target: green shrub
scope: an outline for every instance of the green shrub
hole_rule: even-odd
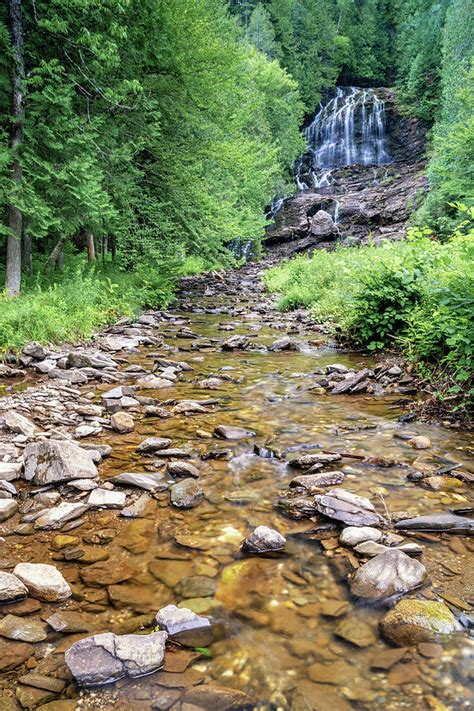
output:
[[[317,251],[311,259],[300,256],[267,272],[265,280],[269,290],[280,295],[279,305],[281,309],[309,306],[316,317],[331,322],[346,341],[371,351],[389,348],[400,350],[437,383],[441,395],[463,393],[465,407],[473,400],[474,356],[474,233],[472,225],[474,210],[456,205],[467,217],[447,242],[441,243],[433,239],[430,230],[411,229],[405,242],[390,242],[359,248],[337,248],[334,252]]]

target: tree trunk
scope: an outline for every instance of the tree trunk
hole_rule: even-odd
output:
[[[45,265],[45,268],[55,268],[60,262],[62,254],[63,256],[64,249],[66,242],[66,238],[61,238],[57,243],[53,249]]]
[[[104,235],[103,240],[103,254],[102,254],[104,263],[106,261],[108,250],[109,252],[109,239],[108,235]]]
[[[29,275],[31,275],[33,271],[32,256],[32,240],[31,235],[23,224],[22,247],[22,265],[23,271]]]
[[[95,245],[93,233],[87,230],[86,235],[86,246],[88,257],[88,262],[94,262],[96,257],[95,254]]]
[[[111,236],[110,241],[110,245],[112,260],[115,261],[116,257],[116,241],[115,236]]]
[[[10,27],[14,60],[13,64],[12,81],[13,92],[12,97],[12,116],[13,120],[11,134],[11,147],[13,159],[12,166],[12,178],[18,189],[22,179],[22,170],[18,154],[22,144],[23,132],[24,106],[23,84],[24,72],[24,45],[22,21],[22,0],[9,0]],[[10,232],[7,241],[6,279],[5,284],[8,296],[17,296],[20,290],[21,278],[21,256],[23,215],[20,209],[14,205],[9,205],[9,224]]]

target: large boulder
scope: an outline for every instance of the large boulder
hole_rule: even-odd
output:
[[[13,432],[24,436],[30,438],[34,436],[39,431],[35,424],[27,418],[14,410],[11,410],[4,413],[3,417],[6,427]]]
[[[38,485],[54,484],[82,478],[97,478],[97,470],[89,453],[73,442],[65,440],[51,440],[30,444],[25,448],[24,457],[25,470],[24,475],[26,479]]]
[[[72,594],[71,590],[67,582],[59,571],[53,566],[45,564],[21,563],[16,565],[13,573],[26,587],[30,595],[35,598],[49,602],[59,602],[68,599]]]
[[[146,635],[124,635],[120,636],[110,633],[99,634],[75,642],[65,653],[65,663],[78,684],[82,686],[100,685],[110,683],[127,676],[133,678],[149,674],[158,670],[163,663],[167,633],[162,631]]]
[[[327,212],[323,210],[319,210],[314,216],[311,221],[311,225],[310,230],[312,234],[318,237],[329,237],[333,235],[337,232],[336,226],[331,215]]]
[[[405,593],[421,585],[426,576],[426,570],[423,564],[411,558],[400,550],[393,549],[376,556],[355,571],[350,584],[351,592],[358,597],[366,599],[381,599]]]
[[[380,623],[380,627],[383,634],[390,641],[400,646],[410,646],[434,639],[438,635],[452,634],[461,630],[461,626],[456,619],[447,605],[443,602],[430,600],[405,599],[399,601],[383,618]]]

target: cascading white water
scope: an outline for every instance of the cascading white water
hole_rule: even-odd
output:
[[[309,153],[299,162],[296,179],[299,191],[311,187],[302,176],[310,175],[312,187],[318,188],[331,185],[331,169],[354,164],[371,165],[381,165],[391,162],[386,144],[385,123],[385,102],[377,96],[373,89],[362,89],[354,87],[337,87],[335,96],[320,108],[305,132]]]

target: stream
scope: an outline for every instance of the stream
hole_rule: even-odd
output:
[[[42,641],[27,645],[19,664],[11,645],[20,644],[2,639],[1,709],[40,708],[58,711],[77,709],[151,709],[244,708],[330,711],[406,709],[472,709],[472,643],[467,630],[474,601],[474,539],[464,534],[404,532],[404,540],[422,545],[421,561],[428,571],[424,583],[406,597],[444,601],[463,624],[463,630],[431,641],[394,648],[380,633],[379,622],[393,602],[366,603],[351,594],[347,576],[367,559],[339,543],[340,523],[328,520],[318,528],[316,518],[292,518],[275,505],[297,473],[288,464],[289,451],[302,454],[320,449],[343,454],[342,460],[328,467],[345,473],[344,489],[370,499],[378,513],[389,520],[472,507],[468,482],[436,475],[431,485],[407,479],[407,470],[438,471],[443,461],[457,462],[465,473],[474,473],[473,436],[461,430],[401,419],[407,397],[394,390],[335,395],[317,386],[317,376],[333,363],[357,370],[374,367],[377,361],[355,353],[339,352],[321,327],[302,311],[280,314],[260,283],[260,264],[232,272],[186,279],[173,310],[150,314],[152,324],[122,322],[104,334],[159,334],[164,342],[115,351],[123,383],[147,399],[129,408],[135,420],[134,432],[120,434],[109,429],[108,416],[79,418],[74,424],[92,423],[96,433],[81,438],[81,444],[110,444],[113,452],[98,465],[102,482],[124,472],[153,472],[163,480],[163,491],[149,494],[126,485],[127,507],[140,498],[139,515],[129,519],[116,509],[91,509],[59,530],[33,530],[19,517],[28,513],[28,482],[20,482],[20,512],[0,526],[2,538],[2,569],[11,571],[18,562],[51,563],[61,570],[74,595],[63,604],[27,600],[9,605],[9,612],[25,620],[46,621],[54,611],[64,615],[63,629],[48,628]],[[185,606],[214,620],[214,642],[198,653],[177,649],[166,657],[164,670],[138,679],[125,678],[111,685],[79,690],[65,668],[63,654],[76,640],[97,632],[150,633],[156,611],[170,603]],[[170,505],[166,459],[137,453],[137,445],[150,436],[167,438],[197,467],[204,497],[193,509],[179,509]],[[276,529],[288,540],[282,553],[250,556],[239,549],[246,536],[260,524]],[[168,389],[143,389],[134,384],[139,374],[149,373],[161,358],[188,364]],[[21,382],[8,382],[3,394],[25,410],[30,390],[61,382],[29,373]],[[68,386],[88,402],[103,406],[103,396],[115,383],[93,382]],[[217,439],[213,433],[219,425],[244,428],[254,434],[238,440]],[[273,342],[289,334],[299,350],[268,351]],[[224,350],[221,343],[239,334],[250,339],[245,349]],[[63,501],[83,501],[90,493],[58,487]],[[202,403],[200,412],[172,410],[177,403],[190,400]],[[408,442],[415,436],[428,438],[430,447],[417,451]],[[231,688],[246,693],[246,698],[225,695]],[[145,415],[145,401],[162,409]],[[57,402],[68,398],[66,390],[56,389]],[[43,421],[50,434],[59,425]],[[33,672],[44,681],[34,686]],[[63,429],[74,434],[74,427],[64,424]]]

